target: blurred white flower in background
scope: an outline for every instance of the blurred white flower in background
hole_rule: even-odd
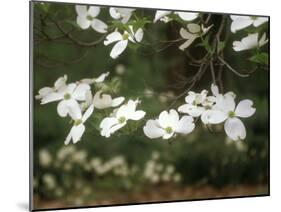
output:
[[[55,189],[56,185],[57,185],[55,176],[49,173],[45,173],[47,174],[44,174],[42,178],[43,182],[47,188],[51,190],[51,189]]]
[[[125,73],[126,69],[125,65],[121,64],[117,64],[115,68],[116,73],[119,75],[123,75]]]
[[[41,149],[39,152],[39,162],[42,167],[48,167],[52,162],[52,156],[49,151],[45,149]]]
[[[161,112],[158,119],[152,120],[148,120],[143,128],[143,130],[146,136],[153,139],[153,138],[157,138],[161,137],[164,139],[169,139],[176,135],[177,133],[182,134],[187,134],[193,131],[193,130],[195,126],[193,122],[193,118],[190,116],[183,116],[180,120],[178,114],[176,110],[172,109],[169,112],[165,111]]]
[[[110,57],[114,59],[116,59],[126,48],[128,44],[128,41],[133,42],[131,43],[141,42],[141,41],[143,37],[143,30],[140,28],[138,28],[135,32],[132,25],[129,26],[129,31],[124,31],[122,35],[120,32],[116,31],[113,32],[108,35],[107,36],[104,42],[105,47],[106,46],[112,43],[116,43],[113,47],[110,53]]]
[[[119,20],[124,24],[126,24],[129,20],[132,14],[135,9],[127,8],[119,8],[111,7],[109,10],[109,12],[112,18],[117,19],[115,20]]]
[[[107,31],[108,26],[102,21],[98,19],[97,18],[100,12],[100,7],[94,6],[89,6],[89,8],[85,5],[76,5],[75,8],[77,15],[78,15],[76,21],[79,26],[83,29],[87,29],[91,26],[94,30],[100,33],[106,33]]]
[[[268,42],[268,39],[266,39],[266,35],[265,32],[259,40],[258,39],[258,33],[253,33],[255,34],[250,34],[242,39],[241,41],[234,41],[233,44],[233,49],[236,51],[242,51],[251,49],[256,48],[262,47],[264,45]]]
[[[231,32],[235,33],[236,32],[239,30],[240,30],[252,25],[255,27],[257,27],[263,24],[264,23],[268,22],[268,18],[266,17],[249,16],[231,15],[230,16],[231,20],[232,18],[231,28]]]
[[[127,121],[132,120],[136,121],[141,119],[145,116],[145,112],[141,110],[136,110],[137,105],[139,104],[139,100],[130,100],[125,104],[120,107],[121,108],[116,109],[116,111],[111,117],[107,117],[102,120],[100,124],[101,131],[101,135],[106,137],[110,137],[111,135],[112,134],[123,127],[127,124]]]

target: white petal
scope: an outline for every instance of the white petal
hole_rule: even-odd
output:
[[[250,49],[254,48],[258,46],[258,33],[254,33],[256,34],[250,34],[246,37],[245,37],[240,41],[234,41],[233,44],[233,49],[236,51],[241,51]]]
[[[255,113],[256,109],[251,106],[253,106],[253,102],[250,100],[247,99],[245,100],[240,101],[235,110],[235,114],[236,116],[246,118],[251,116]]]
[[[154,22],[155,23],[156,22],[163,17],[171,13],[171,11],[157,10],[155,15]]]
[[[102,91],[98,91],[94,96],[93,101],[94,106],[99,109],[103,109],[111,107],[112,103],[112,99],[110,95],[106,94],[102,94],[101,95]]]
[[[41,104],[45,104],[56,101],[63,99],[63,95],[60,93],[51,93],[46,96],[42,98],[41,103]]]
[[[181,28],[179,34],[180,32],[181,37],[185,39],[189,39],[188,40],[194,37],[195,36],[186,30],[187,29]]]
[[[116,97],[118,98],[114,98],[112,101],[111,106],[114,107],[118,106],[122,103],[124,102],[125,98],[123,97]]]
[[[93,81],[97,82],[95,83],[100,83],[104,81],[106,77],[110,76],[109,75],[109,72],[105,72],[107,73],[103,73]]]
[[[85,30],[85,29],[89,28],[90,24],[91,26],[91,21],[88,20],[87,17],[81,16],[77,16],[77,17],[76,21],[79,26],[83,29]]]
[[[92,22],[91,25],[92,28],[96,31],[100,33],[106,33],[107,31],[108,26],[102,21],[98,19],[95,18]]]
[[[128,22],[131,16],[131,14],[130,14],[123,16],[123,18],[121,20],[122,23],[125,24]]]
[[[170,139],[174,134],[174,132],[173,132],[169,134],[167,134],[167,133],[162,136],[163,139]]]
[[[86,99],[86,93],[89,89],[90,91],[90,87],[89,85],[85,83],[82,83],[78,85],[73,92],[72,97],[77,100],[81,101],[85,101]]]
[[[71,134],[72,138],[74,144],[81,140],[81,138],[85,130],[85,126],[82,124],[77,125],[79,126],[73,126],[71,130]]]
[[[175,132],[184,134],[188,134],[188,133],[192,132],[195,127],[195,124],[193,122],[193,118],[190,116],[183,116],[179,121],[177,124],[177,126],[175,130]]]
[[[100,11],[100,7],[94,6],[90,6],[88,10],[88,14],[92,17],[94,18],[95,17],[99,15]]]
[[[115,31],[116,32],[113,32],[106,36],[106,38],[104,42],[104,45],[108,45],[114,42],[122,40],[122,36],[119,32]]]
[[[92,105],[89,106],[89,107],[85,112],[82,117],[82,122],[84,123],[92,114],[94,110],[94,106]]]
[[[246,135],[246,130],[244,125],[241,120],[235,117],[236,118],[228,118],[224,125],[224,128],[226,133],[231,139],[235,141],[240,140],[241,140],[245,139]]]
[[[113,8],[112,6],[109,10],[109,12],[112,18],[116,19],[120,19],[121,17],[120,11],[119,13],[117,9],[118,8]]]
[[[111,127],[113,128],[110,128],[110,134],[112,134],[120,129],[126,125],[126,122],[122,122],[124,123],[119,124],[121,123],[119,123],[115,125]]]
[[[213,110],[207,110],[203,112],[201,116],[201,121],[205,124],[217,124],[221,123],[227,119],[227,114],[221,111]]]
[[[63,75],[65,76],[58,78],[54,84],[55,89],[58,90],[64,86],[67,84],[65,84],[67,80],[67,75]]]
[[[179,49],[183,51],[191,45],[195,39],[190,39],[188,40],[181,45],[180,44]]]
[[[75,5],[75,9],[77,13],[79,16],[84,16],[85,18],[88,14],[87,6],[85,5]]]
[[[218,96],[219,92],[218,86],[214,84],[211,85],[211,90],[214,96]]]
[[[115,59],[126,49],[128,42],[128,40],[123,40],[118,42],[117,42],[112,49],[110,55],[113,59]]]
[[[223,103],[222,107],[224,111],[228,111],[226,112],[233,111],[234,113],[235,107],[235,102],[233,96],[227,95],[228,96],[224,96],[223,99]]]
[[[261,47],[267,43],[268,41],[268,39],[266,39],[266,34],[264,33],[261,38],[260,37],[259,44],[258,43],[259,47]]]
[[[266,17],[257,17],[255,21],[254,19],[253,26],[257,27],[263,24],[264,23],[268,22],[268,18]]]
[[[189,31],[189,32],[194,33],[199,33],[201,29],[200,25],[192,23],[190,24],[188,24],[187,27]]]
[[[135,112],[128,117],[129,119],[137,121],[138,120],[142,119],[145,115],[147,113],[143,112],[145,111],[139,110]]]
[[[252,21],[251,17],[245,16],[239,16],[241,17],[237,17],[232,21],[231,26],[231,32],[235,33],[237,31],[245,28],[249,26],[253,23],[253,19]]]
[[[118,110],[116,114],[116,115],[119,119],[119,117],[124,117],[129,118],[135,114],[133,113],[135,113],[138,102],[138,101],[129,100],[127,104],[122,105]]]
[[[50,94],[54,91],[54,89],[49,87],[43,87],[45,88],[41,88],[38,92],[40,94],[36,96],[36,99],[40,99]]]
[[[140,28],[139,28],[134,35],[135,38],[137,42],[141,42],[143,37],[143,30]]]
[[[103,119],[100,124],[101,131],[101,135],[106,137],[110,137],[111,131],[110,133],[110,129],[115,125],[118,124],[118,120],[114,117],[107,117]]]
[[[166,111],[161,112],[159,116],[159,123],[161,127],[165,129],[165,128],[170,127],[174,128],[179,120],[179,117],[177,112],[173,109],[172,108],[169,112],[169,113]]]
[[[143,127],[144,134],[148,137],[152,139],[155,138],[162,137],[165,133],[166,132],[162,129],[160,127],[157,121],[155,120],[149,120],[145,123],[147,124]]]
[[[68,145],[70,142],[72,137],[71,136],[72,127],[64,142],[65,145]]]
[[[203,113],[204,109],[203,107],[191,105],[189,104],[185,104],[181,106],[178,109],[179,112],[186,113],[192,116],[193,117],[197,117],[199,116]]]
[[[177,12],[177,13],[181,19],[185,20],[186,21],[191,21],[197,18],[199,14],[198,13],[184,12]]]
[[[72,94],[73,93],[77,86],[77,84],[75,83],[71,83],[69,84],[65,87],[62,89],[61,90],[62,93],[67,94],[65,93]]]
[[[57,107],[57,111],[60,117],[66,117],[69,113],[70,117],[74,120],[79,119],[81,119],[82,116],[80,107],[78,103],[73,99],[69,99],[71,100],[63,100],[59,103]]]

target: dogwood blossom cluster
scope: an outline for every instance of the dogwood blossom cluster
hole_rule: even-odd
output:
[[[109,117],[104,118],[100,123],[101,133],[102,136],[108,137],[112,134],[126,125],[129,120],[137,121],[143,118],[145,114],[145,112],[141,110],[136,110],[137,105],[141,102],[138,100],[128,100],[128,102],[122,105],[121,104],[125,101],[125,97],[120,97],[112,98],[111,95],[105,93],[101,90],[98,90],[93,96],[90,85],[103,82],[109,73],[102,73],[99,77],[90,79],[83,79],[74,83],[66,84],[67,76],[61,77],[55,82],[53,87],[45,87],[39,90],[39,94],[35,98],[41,100],[41,104],[45,104],[53,102],[58,102],[57,109],[58,115],[62,117],[70,116],[73,125],[64,142],[67,146],[70,142],[76,143],[81,140],[85,130],[85,123],[93,113],[95,109],[102,110],[108,108],[116,108]]]
[[[172,108],[169,112],[165,111],[161,112],[157,119],[149,120],[146,123],[143,129],[146,136],[150,138],[157,138],[161,137],[164,139],[169,139],[179,134],[189,134],[194,130],[195,126],[194,119],[200,118],[203,124],[209,126],[213,124],[219,124],[224,123],[224,129],[226,134],[230,139],[236,141],[246,139],[246,128],[240,118],[247,118],[251,116],[255,113],[255,109],[251,100],[247,99],[240,101],[236,106],[235,100],[236,96],[232,91],[225,94],[219,93],[218,87],[212,83],[211,89],[213,95],[208,96],[208,91],[204,90],[199,93],[196,93],[192,91],[188,92],[188,94],[185,98],[185,104],[178,107],[177,111]],[[185,114],[185,115],[180,118],[178,112]]]

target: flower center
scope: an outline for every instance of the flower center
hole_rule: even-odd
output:
[[[74,121],[74,125],[77,126],[81,124],[82,122],[82,120],[80,119],[78,119]]]
[[[166,133],[170,134],[171,132],[172,134],[173,130],[171,127],[166,127],[165,129]]]
[[[230,118],[234,118],[235,116],[235,112],[231,111],[230,112],[229,110],[228,115]]]
[[[195,100],[192,102],[192,105],[196,106],[197,104]]]
[[[126,32],[124,32],[123,36],[122,34],[122,39],[125,40],[127,40],[129,38],[129,34]]]
[[[120,124],[124,123],[126,120],[127,119],[123,116],[119,118],[118,121]]]
[[[86,19],[87,17],[87,20],[91,21],[95,18],[90,15],[87,15]]]
[[[71,97],[72,96],[68,93],[66,93],[65,95],[64,93],[64,98],[65,100],[69,100]]]

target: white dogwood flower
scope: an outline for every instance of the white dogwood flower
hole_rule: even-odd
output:
[[[245,139],[246,135],[246,131],[245,127],[243,123],[239,118],[246,118],[251,116],[255,113],[256,109],[251,106],[253,106],[253,102],[252,101],[247,99],[245,100],[240,101],[236,107],[234,99],[235,98],[231,95],[227,95],[225,96],[220,96],[215,106],[214,105],[214,110],[215,112],[209,114],[209,123],[214,124],[216,124],[221,123],[225,121],[224,126],[225,131],[228,137],[235,141],[237,140],[241,140]]]
[[[188,92],[188,96],[185,97],[185,100],[186,104],[180,106],[178,109],[179,112],[186,113],[192,116],[193,117],[197,117],[201,115],[205,109],[203,105],[202,107],[202,103],[206,101],[208,91],[207,90],[203,90],[201,93],[197,93],[193,92],[192,91]]]
[[[256,48],[262,47],[264,45],[268,42],[268,39],[266,39],[266,34],[264,33],[260,39],[259,41],[258,38],[258,33],[253,33],[255,34],[250,34],[242,39],[241,41],[234,41],[233,44],[233,49],[236,51],[242,51],[251,49]]]
[[[110,95],[106,94],[102,94],[102,91],[98,91],[94,96],[93,101],[94,107],[99,109],[103,109],[111,107],[116,107],[120,105],[125,99],[124,97],[119,97],[112,99],[112,97]]]
[[[109,72],[105,72],[107,73],[102,73],[99,77],[95,78],[86,78],[79,81],[81,83],[91,84],[96,83],[101,83],[109,76]]]
[[[45,87],[40,89],[38,93],[40,93],[34,97],[37,99],[41,99],[54,92],[58,91],[62,88],[66,86],[67,76],[67,75],[62,76],[64,77],[59,77],[55,82],[53,87]]]
[[[257,27],[261,25],[266,22],[268,22],[268,18],[267,17],[263,17],[249,16],[231,15],[230,18],[232,19],[231,28],[231,32],[235,33],[236,32],[239,30],[240,30],[252,25],[255,27]]]
[[[187,21],[191,21],[197,18],[199,14],[200,13],[186,12],[174,12],[175,15],[176,13],[182,20]],[[157,10],[155,14],[154,21],[155,24],[158,20],[160,20],[170,14],[173,13],[172,11],[161,10]]]
[[[41,104],[45,104],[56,101],[60,101],[57,107],[57,111],[58,113],[61,117],[65,117],[69,114],[73,119],[75,119],[80,116],[81,112],[79,104],[77,101],[85,101],[86,97],[85,93],[89,90],[90,90],[90,86],[87,84],[81,84],[71,83],[61,89],[60,91],[51,93],[45,97],[41,100]]]
[[[122,23],[125,24],[128,22],[131,16],[133,11],[135,11],[135,9],[125,8],[117,8],[111,7],[109,10],[109,12],[112,18],[119,20],[121,20]]]
[[[195,129],[195,125],[193,122],[193,118],[190,116],[184,116],[180,119],[178,114],[176,110],[172,109],[169,112],[165,111],[161,112],[158,119],[154,120],[148,120],[143,128],[143,130],[146,136],[152,139],[161,137],[164,139],[169,139],[176,135],[177,133],[182,134],[188,134],[193,131],[194,127]]]
[[[72,140],[74,144],[81,140],[81,138],[85,130],[85,126],[84,124],[89,117],[90,117],[94,110],[94,106],[92,104],[85,112],[82,117],[81,113],[74,121],[74,124],[66,138],[64,142],[66,146],[68,144],[69,144],[71,140]]]
[[[106,33],[107,31],[108,26],[102,21],[96,18],[99,15],[100,11],[100,7],[94,6],[90,6],[88,9],[86,5],[76,5],[75,8],[76,11],[78,16],[77,17],[76,21],[79,26],[83,29],[87,29],[91,26],[94,30],[100,33]]]
[[[101,131],[101,135],[106,137],[110,137],[113,133],[125,126],[129,120],[134,120],[136,121],[141,119],[145,116],[145,112],[141,110],[136,110],[136,108],[139,102],[138,100],[132,101],[134,100],[129,100],[128,103],[123,105],[114,112],[111,117],[107,117],[102,120],[100,124]]]
[[[183,28],[180,29],[180,34],[183,39],[186,39],[186,41],[181,45],[179,47],[180,50],[184,50],[190,46],[195,40],[201,36],[205,35],[209,30],[212,26],[210,26],[206,28],[202,25],[201,26],[197,24],[192,23],[187,25],[187,29]]]
[[[123,34],[119,33],[121,32],[115,31],[113,32],[108,35],[107,36],[104,42],[105,47],[106,46],[112,43],[116,42],[111,51],[110,56],[114,59],[116,59],[126,48],[128,44],[128,41],[130,41],[134,43],[136,42],[140,42],[142,40],[143,36],[143,31],[140,27],[135,33],[132,26],[129,26],[129,32],[125,30]]]

